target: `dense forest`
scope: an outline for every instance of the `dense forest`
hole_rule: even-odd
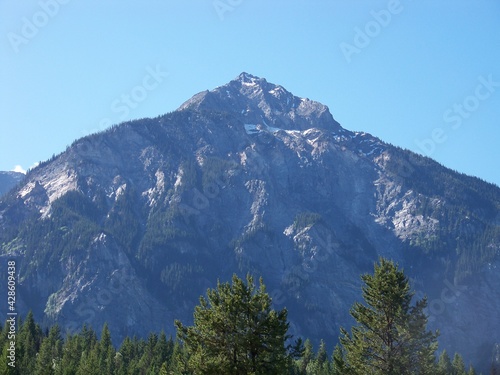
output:
[[[0,331],[0,345],[2,352],[0,367],[0,374],[52,374],[56,375],[145,374],[283,374],[310,375],[371,374],[400,375],[406,374],[459,375],[477,374],[472,366],[467,368],[461,356],[457,352],[452,359],[444,349],[437,358],[438,332],[427,331],[426,298],[414,302],[408,278],[393,262],[381,258],[374,268],[374,273],[362,275],[364,303],[355,303],[350,312],[357,323],[349,332],[342,328],[339,343],[330,355],[323,340],[315,351],[310,340],[295,339],[290,335],[286,309],[275,311],[262,279],[256,284],[249,274],[245,281],[234,275],[231,283],[218,283],[216,289],[209,289],[194,311],[194,325],[188,326],[176,320],[177,338],[168,337],[163,333],[150,333],[146,340],[127,336],[119,348],[113,347],[110,329],[105,325],[99,334],[86,324],[77,334],[65,334],[57,324],[44,329],[36,322],[31,311],[17,326],[17,330],[13,331],[8,320]],[[490,374],[500,374],[500,369],[491,364]]]

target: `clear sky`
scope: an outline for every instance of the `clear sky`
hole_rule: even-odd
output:
[[[316,100],[328,105],[335,119],[346,129],[366,131],[392,144],[430,156],[446,166],[500,185],[500,2],[496,0],[401,0],[367,1],[339,0],[128,0],[48,0],[30,1],[0,0],[0,170],[25,169],[62,151],[75,139],[125,120],[156,116],[173,110],[197,92],[224,84],[245,71],[281,85],[296,95]]]

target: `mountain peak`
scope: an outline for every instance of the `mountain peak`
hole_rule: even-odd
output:
[[[318,102],[295,96],[283,87],[269,82],[264,78],[259,77],[243,72],[234,79],[228,83],[209,91],[204,91],[197,94],[180,106],[179,110],[192,109],[190,110],[216,111],[230,113],[245,123],[256,124],[260,122],[270,126],[287,130],[306,130],[312,128],[321,128],[336,131],[341,130],[340,126],[333,118],[329,111],[328,107]]]
[[[233,81],[238,81],[244,83],[250,83],[254,84],[258,82],[268,82],[263,78],[261,78],[245,72],[243,72],[239,74]]]

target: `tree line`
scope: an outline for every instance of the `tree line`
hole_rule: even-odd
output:
[[[194,323],[190,327],[176,320],[177,338],[168,337],[163,333],[150,333],[146,339],[126,337],[118,349],[113,346],[109,327],[105,324],[98,337],[97,332],[85,325],[77,334],[63,334],[58,324],[43,330],[30,311],[19,327],[16,337],[16,367],[10,367],[8,357],[9,341],[7,324],[0,328],[0,374],[70,375],[133,374],[155,375],[186,374],[249,375],[269,374],[312,375],[403,375],[407,374],[432,375],[471,375],[477,373],[472,366],[467,367],[458,353],[451,358],[445,350],[436,358],[438,332],[427,330],[426,298],[411,303],[413,295],[408,278],[393,262],[381,258],[374,268],[374,273],[362,276],[363,283],[362,294],[365,303],[355,303],[350,311],[357,323],[349,330],[341,329],[339,342],[332,354],[328,353],[325,342],[322,342],[316,352],[310,340],[294,339],[289,333],[289,323],[286,308],[278,311],[272,308],[272,301],[262,280],[257,285],[249,274],[244,280],[234,275],[231,283],[218,283],[215,289],[209,289],[194,311]],[[500,368],[491,365],[490,374],[500,374]]]

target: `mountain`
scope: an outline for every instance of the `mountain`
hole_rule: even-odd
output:
[[[10,171],[0,171],[0,196],[4,195],[6,193],[17,184],[21,181],[24,176],[24,174],[22,173]]]
[[[30,170],[23,183],[0,200],[1,276],[4,281],[7,259],[15,259],[18,273],[17,308],[24,313],[29,309],[48,324],[56,321],[71,332],[86,322],[98,329],[107,321],[117,344],[126,335],[145,335],[152,330],[174,333],[173,320],[178,318],[188,325],[199,296],[219,281],[229,280],[233,273],[262,275],[277,308],[288,307],[292,333],[335,344],[341,326],[347,327],[354,323],[348,312],[353,303],[361,300],[360,274],[373,271],[373,263],[380,255],[397,260],[411,278],[418,297],[428,294],[430,326],[441,330],[440,347],[463,353],[466,360],[480,365],[489,361],[496,344],[500,342],[500,256],[500,188],[479,179],[451,171],[432,160],[391,145],[367,133],[346,130],[336,122],[325,105],[296,96],[267,80],[243,73],[227,84],[195,95],[175,111],[159,117],[128,122],[75,141],[66,151]]]

